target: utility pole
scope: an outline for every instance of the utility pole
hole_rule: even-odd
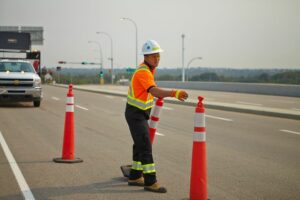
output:
[[[185,76],[184,61],[184,41],[185,35],[183,34],[181,35],[182,39],[182,82],[185,82]]]

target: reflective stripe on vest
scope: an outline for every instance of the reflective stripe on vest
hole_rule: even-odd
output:
[[[128,104],[136,107],[142,110],[146,110],[153,107],[153,98],[150,93],[148,94],[147,101],[144,101],[137,98],[135,98],[134,89],[132,83],[136,72],[140,71],[141,70],[145,70],[150,73],[151,73],[147,66],[145,65],[141,65],[135,72],[132,77],[128,92],[127,98],[127,102]]]
[[[155,168],[155,164],[154,163],[150,164],[142,165],[143,169],[143,173],[145,174],[149,173],[153,173],[156,172]]]
[[[140,171],[143,170],[142,165],[143,164],[139,161],[133,161],[131,169],[138,170]]]

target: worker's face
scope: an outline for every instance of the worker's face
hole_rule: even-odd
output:
[[[160,54],[158,53],[154,53],[156,54],[145,55],[144,60],[145,58],[145,61],[151,65],[151,66],[155,68],[156,67],[158,66],[160,59]]]

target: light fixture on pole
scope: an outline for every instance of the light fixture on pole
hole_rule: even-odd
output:
[[[123,17],[124,18],[120,18],[120,20],[123,20],[121,21],[126,20],[127,20],[133,23],[135,27],[136,33],[136,68],[138,65],[138,33],[137,24],[132,19]]]
[[[88,41],[88,43],[94,43],[98,45],[100,54],[100,75],[102,71],[103,73],[103,57],[101,45],[98,41]],[[103,82],[103,77],[100,77],[100,83],[102,86]]]
[[[199,59],[200,60],[203,58],[201,57],[195,57],[193,58],[188,62],[187,67],[187,72],[189,70],[189,66],[193,61]],[[188,80],[188,72],[187,74],[187,82]]]
[[[109,58],[111,61],[111,84],[115,83],[114,82],[114,78],[113,65],[113,42],[112,38],[108,33],[104,32],[96,32],[97,34],[101,34],[105,35],[110,39],[111,47],[111,57]]]

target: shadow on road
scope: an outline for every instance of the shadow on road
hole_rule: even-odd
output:
[[[0,102],[0,108],[18,108],[16,109],[25,108],[33,108],[33,106],[31,102],[30,103],[28,102],[21,102],[23,103],[17,102]]]
[[[123,177],[116,177],[111,179],[111,181],[101,182],[92,183],[87,185],[69,186],[46,187],[36,188],[32,188],[31,191],[36,199],[50,200],[56,197],[60,197],[65,196],[69,199],[68,195],[81,194],[83,193],[88,194],[99,194],[98,198],[100,198],[101,194],[111,194],[140,193],[145,192],[142,187],[132,187],[127,185],[127,178]],[[10,200],[15,199],[13,200],[23,199],[21,193],[19,194],[10,195],[4,196],[0,196],[0,200]]]

